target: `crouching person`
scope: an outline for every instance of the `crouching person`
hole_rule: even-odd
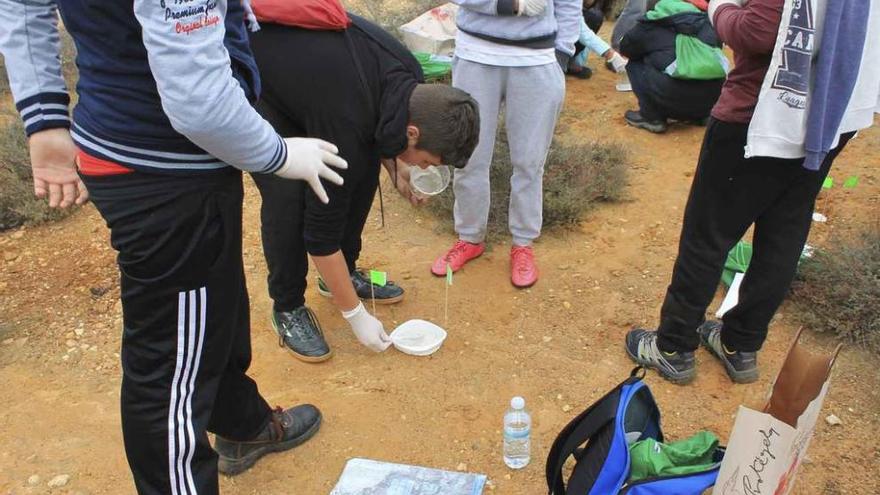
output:
[[[400,193],[415,205],[421,202],[410,189],[410,169],[447,166],[463,168],[476,145],[479,129],[477,103],[465,92],[445,85],[423,84],[422,68],[408,50],[380,27],[351,14],[352,24],[347,29],[318,31],[263,21],[261,31],[251,34],[251,45],[262,76],[263,96],[257,108],[282,136],[302,136],[329,140],[339,146],[339,155],[347,160],[350,167],[342,173],[344,185],[327,184],[328,205],[305,184],[279,180],[267,175],[253,175],[262,197],[262,240],[268,267],[268,289],[273,302],[272,324],[282,343],[300,360],[320,363],[333,355],[315,315],[305,304],[309,254],[320,273],[319,292],[331,297],[361,343],[379,353],[391,344],[382,322],[367,312],[362,302],[373,297],[378,304],[401,301],[405,290],[393,283],[373,286],[368,275],[356,266],[362,246],[361,235],[373,202],[383,163]]]
[[[661,0],[648,3],[649,11],[620,41],[620,52],[629,59],[626,70],[639,104],[639,110],[625,112],[625,119],[628,124],[656,133],[665,133],[669,119],[701,124],[705,122],[720,94],[725,79],[728,63],[720,49],[721,44],[705,12],[686,0]]]

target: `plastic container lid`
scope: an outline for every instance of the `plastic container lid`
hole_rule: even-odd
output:
[[[512,409],[517,410],[521,410],[525,408],[525,402],[524,398],[519,396],[516,396],[511,399],[510,405]]]
[[[396,328],[390,335],[393,344],[398,350],[407,354],[419,356],[426,356],[434,353],[441,347],[447,336],[447,332],[442,328],[428,321],[418,319],[414,319],[405,322]]]

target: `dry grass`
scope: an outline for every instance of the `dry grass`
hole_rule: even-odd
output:
[[[831,331],[843,340],[863,347],[874,352],[880,352],[880,224],[853,241],[837,243],[822,251],[817,251],[812,259],[802,264],[793,287],[793,301],[797,308],[796,312],[804,325],[816,331]]]

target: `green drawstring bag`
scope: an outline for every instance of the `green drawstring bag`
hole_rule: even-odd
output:
[[[413,52],[413,54],[421,66],[423,71],[424,75],[426,81],[432,81],[444,78],[451,73],[451,62],[439,60],[432,54],[421,52]]]
[[[676,62],[673,63],[674,69],[670,75],[675,78],[694,80],[705,80],[724,79],[727,74],[726,68],[728,64],[727,59],[719,48],[712,47],[702,42],[695,37],[679,34],[676,38]]]
[[[724,267],[721,280],[728,288],[731,285],[736,273],[745,273],[749,265],[752,255],[753,249],[750,243],[740,240],[728,254]]]
[[[714,460],[714,455],[718,447],[719,440],[712,432],[702,431],[687,439],[665,444],[650,438],[633,443],[629,448],[631,458],[630,483],[651,478],[667,476],[679,476],[707,471],[717,464]]]

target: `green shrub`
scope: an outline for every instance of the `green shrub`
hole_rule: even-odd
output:
[[[796,313],[805,326],[816,331],[831,331],[845,341],[859,345],[875,352],[880,351],[880,226],[876,226],[854,241],[833,244],[827,250],[817,251],[813,258],[801,265],[797,279],[793,285],[793,302],[796,306]]]
[[[597,203],[621,199],[627,178],[627,153],[624,147],[618,144],[596,143],[585,143],[571,144],[557,140],[552,145],[545,168],[543,214],[545,231],[560,227],[571,227],[583,220],[584,214],[593,208]],[[507,140],[502,132],[496,140],[493,164],[490,170],[491,192],[491,204],[487,229],[490,238],[508,232],[508,209],[512,168]],[[442,194],[432,200],[430,209],[443,219],[448,221],[451,229],[454,198],[451,186]]]

